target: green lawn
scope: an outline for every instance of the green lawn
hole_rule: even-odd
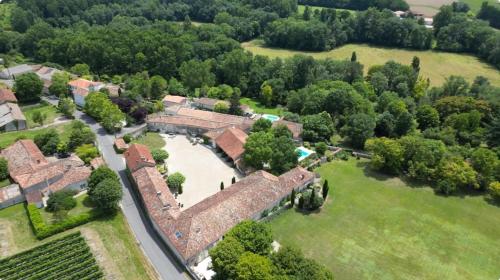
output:
[[[76,216],[85,212],[89,212],[93,209],[90,201],[87,194],[84,194],[77,197],[76,196],[77,205],[72,209],[68,211],[67,215],[70,216]],[[40,211],[40,212],[45,221],[46,224],[50,224],[56,221],[53,213],[46,211],[46,207]]]
[[[291,210],[285,212],[270,222],[275,237],[281,244],[292,244],[302,248],[306,255],[320,261],[334,272],[337,280],[351,279],[497,279],[500,275],[500,207],[491,205],[484,201],[483,196],[469,197],[444,197],[435,195],[429,187],[410,187],[399,179],[372,173],[366,168],[367,162],[352,160],[345,162],[337,161],[323,165],[317,171],[330,182],[330,196],[320,212],[307,215]]]
[[[305,5],[298,5],[298,13],[302,15],[305,9]],[[344,9],[335,8],[336,11],[339,12],[343,11],[347,11],[351,13],[355,13],[357,11],[352,10]],[[324,7],[314,6],[310,6],[311,10],[314,12],[316,10],[322,10],[323,8]]]
[[[11,184],[10,179],[6,178],[8,179],[0,180],[0,188],[5,187]]]
[[[18,204],[13,206],[0,210],[0,224],[9,228],[10,234],[7,235],[4,241],[8,244],[8,248],[2,248],[4,243],[0,244],[0,252],[4,250],[8,250],[9,255],[43,244],[47,242],[61,237],[71,232],[80,231],[94,233],[102,242],[104,249],[103,249],[113,262],[113,266],[118,268],[119,272],[123,278],[116,278],[129,280],[142,279],[154,279],[152,270],[136,243],[135,239],[128,226],[122,213],[120,212],[114,217],[106,219],[94,221],[87,224],[50,237],[39,242],[33,234],[23,204]]]
[[[27,122],[28,128],[32,128],[40,126],[40,124],[34,122],[33,120],[33,116],[35,112],[40,112],[46,115],[46,118],[43,124],[45,125],[53,123],[55,119],[61,115],[57,110],[55,106],[47,104],[39,104],[39,105],[23,107],[22,110],[27,120]]]
[[[479,11],[483,2],[487,2],[491,5],[496,5],[498,9],[500,6],[496,0],[460,0],[460,2],[464,2],[468,4],[473,12],[476,13]]]
[[[280,116],[283,115],[284,110],[281,108],[271,107],[267,107],[263,105],[259,102],[253,99],[249,98],[241,98],[240,100],[240,104],[249,106],[255,113],[264,114],[271,114]]]
[[[333,59],[350,59],[352,52],[356,51],[358,61],[364,65],[365,74],[371,66],[376,65],[383,64],[391,59],[404,64],[410,64],[414,56],[419,56],[421,63],[421,74],[425,77],[430,78],[431,84],[437,86],[442,84],[449,75],[460,75],[472,82],[476,76],[481,75],[487,77],[495,86],[500,86],[500,71],[475,57],[470,55],[449,53],[433,51],[421,51],[390,48],[376,47],[364,44],[348,44],[330,51],[320,52],[305,52],[263,47],[263,42],[260,40],[253,40],[253,41],[242,43],[242,47],[257,55],[266,55],[270,57],[290,57],[297,54],[301,54],[310,55],[318,59],[332,58]]]
[[[132,143],[137,143],[145,145],[151,150],[156,149],[160,149],[164,147],[166,143],[164,139],[157,133],[153,132],[148,132],[145,134],[140,136],[136,139],[133,140]]]
[[[64,140],[68,139],[71,132],[71,123],[65,123],[63,124],[55,125],[49,128],[45,128],[32,130],[16,131],[12,132],[0,133],[0,149],[6,148],[8,146],[12,144],[21,137],[25,137],[27,139],[34,139],[36,135],[47,132],[50,129],[56,129],[60,134],[60,138]]]

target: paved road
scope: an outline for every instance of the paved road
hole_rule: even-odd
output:
[[[107,134],[103,128],[90,117],[80,111],[76,111],[75,117],[89,125],[96,135],[99,149],[108,166],[119,174],[123,189],[122,210],[140,246],[161,278],[165,280],[185,280],[191,278],[185,273],[185,269],[178,264],[173,255],[160,239],[145,216],[140,205],[137,197],[132,189],[125,171],[126,166],[122,156],[115,153],[113,146],[115,136]],[[56,106],[58,100],[49,99],[45,99]]]

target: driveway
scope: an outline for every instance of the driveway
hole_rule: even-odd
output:
[[[230,186],[233,176],[238,180],[241,176],[236,169],[232,168],[231,166],[215,153],[213,149],[201,144],[192,145],[184,135],[177,135],[172,137],[161,133],[166,142],[165,150],[170,154],[167,160],[168,174],[179,172],[183,174],[186,178],[183,188],[183,194],[178,196],[177,201],[184,205],[183,210],[188,208],[208,197],[220,191],[220,183],[224,182],[225,187]]]

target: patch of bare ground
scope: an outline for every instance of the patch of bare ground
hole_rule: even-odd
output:
[[[105,275],[105,279],[114,280],[124,279],[123,276],[115,263],[111,258],[97,232],[92,229],[88,228],[82,228],[81,231],[82,234],[86,240],[94,256]]]
[[[12,254],[12,253],[17,251],[13,237],[11,228],[11,224],[7,221],[3,220],[0,220],[0,257],[5,257]]]

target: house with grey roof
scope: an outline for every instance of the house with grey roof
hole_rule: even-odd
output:
[[[0,105],[0,131],[6,131],[4,132],[11,131],[22,130],[27,129],[26,119],[24,115],[19,107],[16,103],[7,102]]]

